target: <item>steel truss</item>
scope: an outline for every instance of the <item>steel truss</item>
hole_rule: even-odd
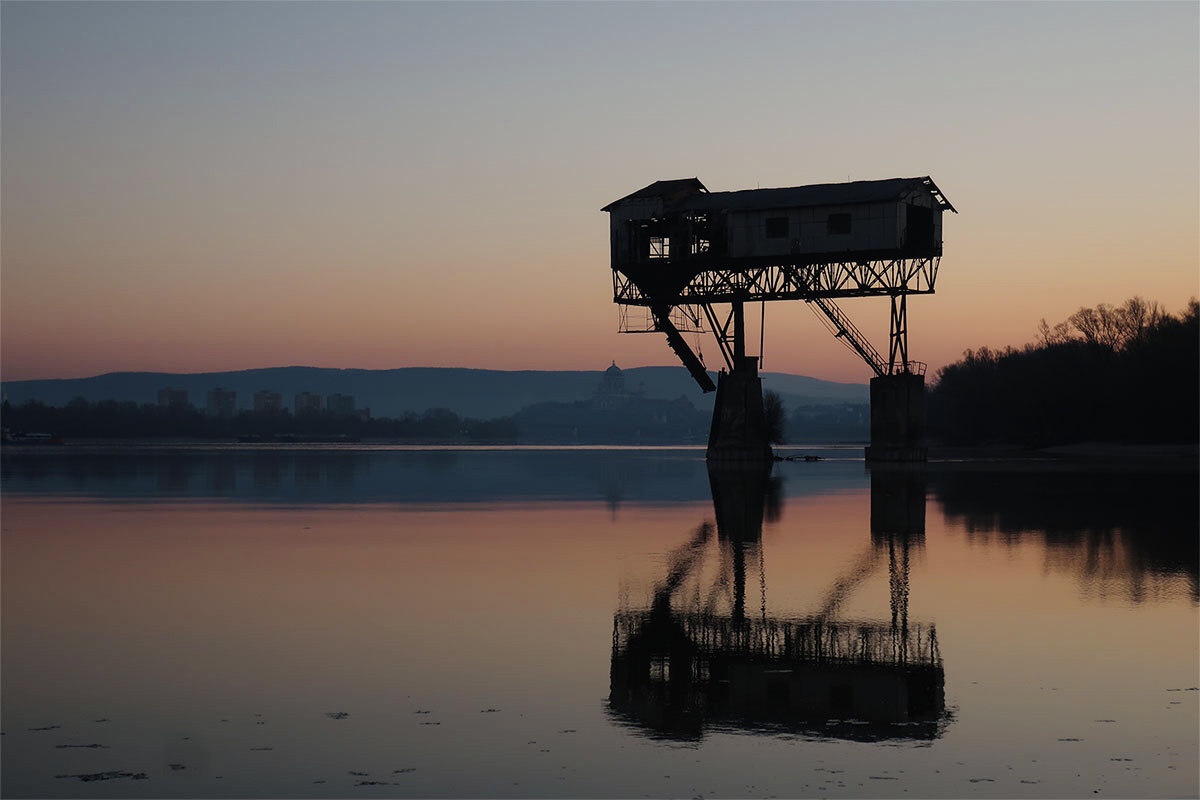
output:
[[[940,257],[928,258],[838,262],[810,264],[785,263],[749,268],[716,268],[697,271],[683,286],[670,305],[761,301],[882,296],[934,293]],[[627,305],[648,306],[660,304],[665,298],[653,298],[646,294],[633,279],[619,270],[614,269],[614,302]],[[671,266],[663,265],[662,270],[672,270]]]
[[[735,311],[746,303],[781,300],[802,300],[812,304],[829,331],[858,355],[880,376],[901,373],[925,374],[925,363],[908,360],[907,294],[933,294],[940,260],[940,256],[914,259],[772,264],[750,268],[716,268],[699,270],[675,283],[683,287],[672,298],[650,297],[634,279],[618,269],[613,270],[614,302],[621,306],[620,329],[624,332],[656,331],[666,333],[671,346],[707,392],[712,382],[699,374],[703,366],[679,336],[680,332],[703,332],[703,323],[706,319],[728,367],[733,370],[741,334],[733,326]],[[885,360],[834,301],[838,298],[890,296],[891,302],[888,356]],[[632,306],[650,309],[644,326],[629,325],[628,311]],[[722,320],[712,308],[715,303],[730,303],[730,313]],[[667,272],[680,268],[664,264],[660,268]]]

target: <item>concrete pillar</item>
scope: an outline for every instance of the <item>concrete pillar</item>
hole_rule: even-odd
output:
[[[719,375],[706,458],[710,462],[773,461],[773,454],[768,441],[761,383],[757,370],[757,357],[745,357],[735,361],[735,370]]]
[[[866,459],[870,461],[921,462],[927,459],[925,440],[924,376],[910,373],[874,377],[870,383],[871,421],[871,443],[866,449]]]

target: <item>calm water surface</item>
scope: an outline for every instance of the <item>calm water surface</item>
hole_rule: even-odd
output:
[[[1196,467],[1101,468],[1056,462],[933,462],[918,470],[867,469],[857,449],[817,451],[825,460],[777,463],[772,472],[709,473],[698,450],[227,449],[8,450],[2,457],[2,792],[7,797],[1196,797],[1199,687]]]

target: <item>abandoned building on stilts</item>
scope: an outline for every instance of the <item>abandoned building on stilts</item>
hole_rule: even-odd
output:
[[[872,425],[869,460],[924,461],[923,364],[909,359],[907,336],[907,295],[933,293],[942,251],[943,212],[955,210],[929,176],[726,192],[710,192],[697,178],[657,181],[602,208],[609,213],[614,301],[621,306],[621,329],[626,332],[660,332],[704,391],[718,391],[708,449],[709,461],[769,460],[758,357],[746,353],[746,303],[801,299],[812,306],[829,330],[862,358],[876,374],[871,383]],[[840,298],[890,296],[891,316],[887,357],[877,351],[836,303]],[[716,385],[683,333],[712,331],[726,366]],[[641,307],[648,312],[642,324],[628,310]]]

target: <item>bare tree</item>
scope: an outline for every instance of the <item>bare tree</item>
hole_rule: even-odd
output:
[[[1052,329],[1043,317],[1038,324],[1038,336],[1041,346],[1046,347],[1062,344],[1071,340],[1071,329],[1069,323],[1065,322],[1057,323]]]
[[[763,403],[767,438],[770,443],[779,444],[783,442],[784,432],[784,407],[780,395],[773,391],[768,390],[763,393]]]
[[[1157,302],[1148,302],[1136,295],[1117,308],[1103,303],[1093,308],[1081,308],[1066,321],[1088,342],[1101,345],[1115,351],[1120,350],[1144,335],[1147,330],[1161,323],[1166,314]]]

